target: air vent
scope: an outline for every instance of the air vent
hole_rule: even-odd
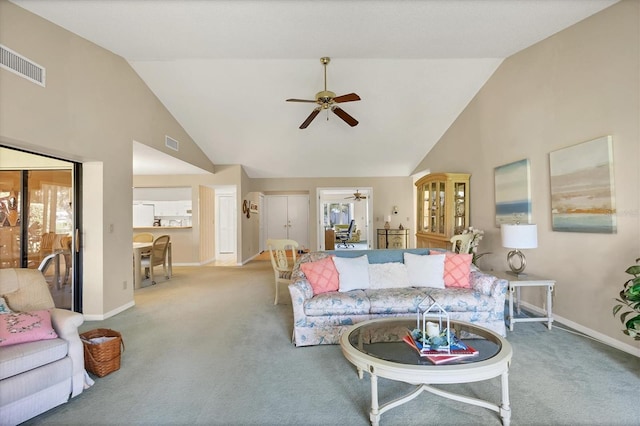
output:
[[[45,87],[45,69],[39,65],[25,57],[15,52],[3,45],[0,45],[0,67],[14,73],[35,83]]]
[[[176,151],[180,150],[179,149],[179,142],[176,140],[168,136],[165,136],[165,146]]]

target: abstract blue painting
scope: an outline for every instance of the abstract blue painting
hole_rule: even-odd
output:
[[[530,183],[530,164],[528,158],[501,166],[495,168],[495,189],[496,223],[497,228],[504,223],[530,223],[532,207]]]
[[[600,138],[562,149],[550,153],[550,165],[552,229],[559,232],[617,233],[613,171],[612,136],[606,136]]]

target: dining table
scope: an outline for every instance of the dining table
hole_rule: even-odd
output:
[[[149,252],[153,246],[153,242],[133,242],[134,277],[134,289],[140,288],[143,280],[142,271],[142,267],[141,262],[143,253]],[[169,278],[172,276],[172,249],[171,242],[169,242],[167,250],[167,260],[166,258],[167,266],[167,270]]]

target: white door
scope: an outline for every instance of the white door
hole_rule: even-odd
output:
[[[265,226],[265,208],[264,195],[259,195],[258,203],[259,213],[258,219],[259,221],[259,248],[262,253],[266,248],[266,240],[265,235],[266,231]]]
[[[287,206],[288,203],[287,196],[266,196],[266,209],[267,239],[288,239]]]
[[[308,236],[309,232],[309,197],[305,195],[293,195],[288,197],[288,238],[297,241],[300,249],[305,248],[309,248],[309,240]]]
[[[231,195],[220,195],[217,197],[218,201],[218,209],[219,213],[218,218],[218,234],[219,254],[229,254],[235,253],[236,241],[236,236],[234,222],[233,218],[235,217],[235,197]]]
[[[309,249],[309,240],[308,236],[309,232],[309,197],[306,195],[274,195],[265,197],[266,211],[267,239],[292,239],[298,242],[300,248],[304,247]]]

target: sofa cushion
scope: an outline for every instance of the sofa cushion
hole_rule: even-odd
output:
[[[445,260],[444,281],[445,287],[454,287],[471,288],[469,277],[471,268],[472,254],[459,254],[448,252],[447,251]]]
[[[373,264],[369,264],[369,281],[371,289],[395,288],[410,287],[409,278],[406,265],[402,263],[394,262],[386,262],[388,263]]]
[[[339,292],[345,292],[358,289],[364,289],[369,288],[369,271],[368,273],[369,264],[367,254],[356,258],[342,258],[332,257],[339,275]]]
[[[374,289],[369,289],[364,291],[369,300],[371,314],[386,314],[409,313],[416,313],[417,306],[422,302],[432,289],[426,288],[404,287],[406,288]]]
[[[370,304],[369,299],[365,294],[363,290],[355,290],[347,292],[331,292],[319,294],[304,302],[304,313],[309,316],[344,315],[357,315],[368,314],[370,310]]]
[[[19,374],[63,358],[68,354],[68,342],[62,339],[58,338],[8,346],[0,348],[0,380]]]
[[[12,311],[32,311],[53,308],[55,305],[50,292],[43,275],[38,269],[10,269],[0,269],[0,296],[4,297]]]
[[[488,295],[482,294],[481,292],[465,288],[457,288],[451,287],[443,289],[429,289],[429,293],[440,306],[447,312],[483,312],[492,311],[497,309],[496,303],[497,299]],[[501,302],[504,303],[504,298]]]
[[[28,415],[16,420],[20,423],[40,413],[68,401],[71,392],[72,360],[68,357],[64,357],[53,362],[28,370],[23,373],[2,380],[0,387],[0,400],[4,410],[14,404],[18,404],[26,398],[28,402]],[[3,410],[1,424],[17,424],[10,421],[11,410],[6,410],[7,418]]]
[[[337,269],[331,257],[329,257],[313,262],[309,262],[300,264],[300,268],[304,273],[312,288],[314,294],[325,293],[331,291],[337,291],[339,287],[339,281]]]
[[[0,316],[0,347],[22,343],[57,338],[58,336],[55,332],[51,324],[51,317],[49,311],[45,310],[40,311],[7,313]]]
[[[409,285],[417,287],[422,287],[445,288],[444,276],[445,268],[445,254],[417,255],[409,253],[404,253],[404,262],[407,268],[409,279]]]

